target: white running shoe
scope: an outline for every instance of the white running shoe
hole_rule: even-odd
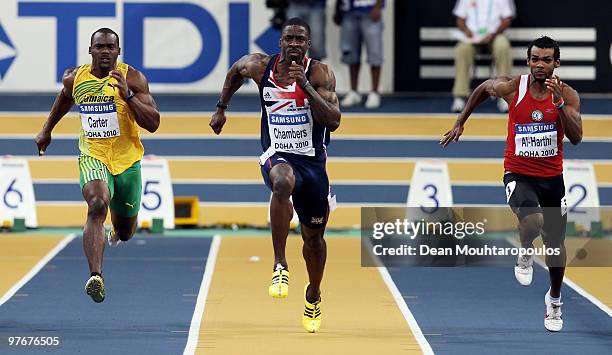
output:
[[[508,104],[503,98],[499,98],[497,101],[497,109],[501,112],[503,113],[508,112]]]
[[[379,94],[375,92],[370,92],[367,97],[365,104],[365,108],[370,109],[375,109],[380,107],[381,103],[381,99]]]
[[[532,283],[533,273],[533,256],[527,255],[519,255],[518,257],[516,266],[514,268],[514,273],[517,280],[520,284],[524,286],[528,286]]]
[[[118,236],[114,233],[113,232],[113,228],[109,229],[106,235],[108,244],[111,247],[117,247],[120,242],[121,244],[121,241]]]
[[[451,111],[454,112],[458,113],[462,112],[465,106],[466,102],[463,98],[459,97],[455,97],[451,106]]]
[[[349,107],[357,105],[361,103],[362,99],[361,95],[355,91],[351,90],[347,94],[342,100],[341,102],[341,106],[345,107]]]
[[[545,296],[546,313],[544,321],[544,325],[547,330],[553,332],[557,332],[561,330],[563,325],[561,307],[563,303],[559,302],[554,303],[550,301],[549,296],[549,291]]]

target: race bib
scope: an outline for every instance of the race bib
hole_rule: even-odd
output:
[[[79,105],[82,127],[87,138],[98,138],[103,139],[116,137],[120,135],[120,131],[116,107],[116,103],[106,103],[102,104],[81,104]]]
[[[271,140],[271,148],[277,152],[285,152],[302,155],[315,156],[315,151],[312,139],[312,121],[307,112],[290,114],[288,113],[281,114],[275,113],[268,113],[268,119],[269,133]]]
[[[557,135],[557,126],[556,122],[549,122],[550,123],[515,124],[515,155],[518,156],[533,157],[538,158],[555,156],[558,154]]]

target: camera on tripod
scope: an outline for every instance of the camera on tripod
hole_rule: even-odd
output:
[[[287,19],[286,14],[286,10],[288,7],[288,0],[266,0],[266,7],[274,10],[274,16],[270,19],[272,26],[276,29],[280,30],[282,25],[285,21]]]

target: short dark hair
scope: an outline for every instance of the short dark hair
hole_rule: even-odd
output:
[[[119,37],[117,33],[111,29],[109,28],[101,28],[92,33],[90,40],[90,44],[93,43],[93,39],[95,35],[95,34],[100,33],[114,34],[117,39],[117,46],[119,46]]]
[[[527,53],[529,59],[531,56],[531,50],[533,46],[540,48],[554,48],[554,54],[553,56],[555,61],[560,59],[560,50],[558,42],[547,36],[543,36],[536,39],[531,42],[528,47]]]
[[[297,17],[294,17],[287,20],[282,24],[281,29],[281,33],[285,28],[285,27],[297,25],[295,26],[301,26],[305,28],[309,39],[310,39],[310,34],[311,32],[310,27],[307,22],[302,19]]]

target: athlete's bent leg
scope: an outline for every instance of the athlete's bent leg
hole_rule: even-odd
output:
[[[125,242],[131,239],[136,231],[137,223],[137,216],[131,217],[124,217],[119,215],[115,212],[111,210],[111,218],[113,226],[113,231],[116,235],[121,241]]]
[[[544,219],[541,212],[535,212],[520,218],[519,227],[519,231],[521,246],[526,249],[533,248],[533,241],[542,231]],[[527,286],[531,285],[533,277],[533,255],[529,253],[520,253],[517,259],[517,262],[514,269],[515,276],[520,285]]]
[[[565,188],[563,182],[562,177],[558,177],[556,181],[551,182],[548,196],[542,204],[549,207],[544,207],[544,223],[542,236],[546,247],[556,251],[559,255],[546,255],[546,263],[549,269],[550,283],[550,289],[545,296],[546,313],[544,325],[547,330],[554,332],[561,331],[563,326],[562,312],[561,291],[564,276],[566,261],[566,252],[564,243],[566,230],[567,218],[564,197]]]
[[[544,245],[548,248],[558,249],[560,251],[559,255],[546,255],[546,263],[549,269],[550,283],[550,289],[545,296],[545,302],[546,310],[544,322],[545,328],[550,331],[555,332],[561,331],[563,326],[562,312],[561,291],[564,275],[566,259],[566,253],[564,244],[564,240],[566,217],[564,216],[559,217],[560,213],[554,213],[555,217],[550,215],[549,208],[545,210],[545,224],[543,232]]]
[[[561,289],[563,281],[564,275],[565,267],[549,267],[550,285],[550,293],[551,297],[558,298],[561,294]],[[561,258],[565,259],[565,248],[564,245],[561,249],[561,254],[562,254]],[[549,263],[549,259],[552,256],[546,256],[547,264]]]
[[[274,267],[279,264],[288,269],[285,253],[287,236],[288,236],[290,222],[293,215],[293,207],[290,198],[295,185],[295,178],[293,170],[289,164],[282,163],[274,166],[271,170],[269,176],[272,187],[272,198],[270,204],[271,225],[274,255]]]
[[[545,260],[549,269],[550,283],[550,296],[554,298],[560,297],[566,262],[566,251],[564,243],[565,235],[565,226],[567,222],[567,216],[560,213],[558,208],[545,208],[545,216],[544,218],[545,224],[543,228],[543,238],[545,246],[559,251],[559,255],[546,255]]]
[[[519,223],[519,231],[521,246],[525,248],[532,248],[534,239],[541,234],[542,229],[544,225],[544,219],[542,213],[532,213],[522,218]]]
[[[306,263],[309,279],[309,284],[305,287],[304,302],[305,306],[302,318],[302,323],[304,328],[307,332],[314,333],[319,331],[321,325],[322,313],[321,306],[320,285],[322,280],[326,259],[327,250],[326,249],[326,243],[323,236],[325,227],[313,229],[302,224],[302,237],[304,242],[303,249],[303,255]]]
[[[137,218],[141,203],[142,186],[141,167],[139,160],[120,174],[113,176],[114,182],[114,194],[110,205],[111,217],[113,228],[108,237],[110,246],[116,246],[120,241],[125,242],[131,239],[135,232],[137,225]]]
[[[103,256],[105,244],[104,227],[104,222],[107,216],[110,198],[110,194],[108,186],[106,182],[102,180],[91,180],[83,188],[83,196],[88,206],[87,222],[86,222],[83,233],[83,241],[84,251],[88,261],[90,272],[101,273]]]
[[[302,236],[304,242],[303,249],[303,256],[306,263],[309,279],[309,286],[306,295],[306,299],[312,303],[316,303],[320,298],[320,286],[323,276],[327,253],[326,242],[324,238],[324,232],[325,228],[313,229],[301,224]]]

